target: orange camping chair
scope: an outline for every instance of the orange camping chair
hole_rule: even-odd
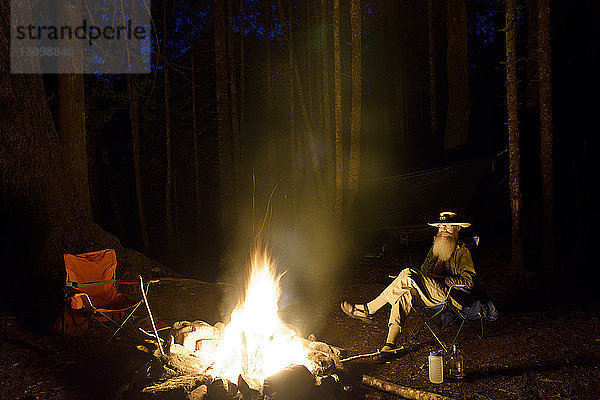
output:
[[[126,323],[130,322],[137,337],[139,336],[132,319],[133,314],[145,300],[149,291],[150,285],[159,280],[150,280],[145,285],[140,275],[140,282],[124,282],[116,280],[115,275],[117,264],[116,254],[113,248],[76,255],[64,254],[66,273],[65,298],[65,307],[62,326],[63,334],[71,336],[78,332],[86,345],[84,335],[89,323],[97,323],[112,332],[112,336],[108,339],[107,343],[111,341],[124,327]],[[139,300],[133,301],[117,290],[117,284],[138,286],[142,292]],[[146,307],[152,321],[150,309],[146,301]]]

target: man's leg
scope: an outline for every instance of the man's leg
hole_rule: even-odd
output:
[[[415,272],[406,267],[376,298],[367,303],[367,310],[364,310],[363,304],[356,304],[355,307],[360,310],[367,311],[370,315],[375,313],[386,304],[389,304],[393,306],[405,292],[403,288],[407,288],[411,287],[409,281],[411,275]]]

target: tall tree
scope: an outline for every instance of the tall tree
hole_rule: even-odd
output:
[[[228,66],[229,68],[229,83],[230,95],[229,102],[231,111],[231,127],[233,159],[233,189],[235,213],[239,209],[241,197],[239,191],[241,184],[241,165],[240,117],[238,83],[237,64],[237,54],[235,48],[234,21],[233,18],[233,0],[227,0],[227,51],[229,58]]]
[[[233,224],[233,216],[232,209],[233,203],[232,186],[233,168],[231,134],[231,122],[228,101],[227,56],[227,44],[225,5],[225,1],[214,0],[214,37],[216,98],[217,118],[219,173],[219,182],[221,202],[221,223],[224,235],[230,232]]]
[[[292,201],[291,214],[292,226],[296,228],[297,199],[298,169],[298,140],[296,131],[295,110],[295,92],[294,88],[295,74],[294,47],[294,43],[292,26],[293,10],[293,5],[292,0],[288,0],[287,4],[288,12],[287,20],[288,38],[287,42],[288,64],[288,83],[289,127],[290,131],[289,138],[289,161],[291,201]],[[282,22],[286,20],[284,13],[284,6],[282,1],[278,0],[279,17]]]
[[[137,207],[138,211],[139,227],[142,239],[143,247],[146,252],[149,248],[149,239],[146,227],[145,217],[143,203],[143,192],[141,167],[140,146],[139,117],[139,90],[136,84],[136,79],[131,75],[127,75],[127,81],[129,97],[130,120],[133,152],[133,159],[135,180]]]
[[[322,98],[324,138],[327,151],[326,159],[327,167],[324,175],[324,179],[327,188],[325,197],[327,202],[327,209],[334,210],[335,205],[335,190],[331,190],[335,187],[335,176],[334,149],[332,137],[332,126],[330,94],[329,77],[329,59],[327,33],[328,33],[327,14],[327,0],[321,0],[320,18],[321,30],[321,51],[322,61],[321,65],[322,71]]]
[[[273,126],[272,115],[273,79],[272,64],[272,54],[271,35],[273,28],[273,8],[270,1],[264,14],[267,16],[266,29],[267,33],[265,42],[266,44],[266,72],[267,70],[266,79],[266,129],[269,165],[270,171],[269,177],[270,175],[269,187],[273,188],[279,178],[277,170],[275,155],[275,145],[273,141],[273,134],[272,130]]]
[[[527,56],[527,70],[526,93],[526,108],[533,109],[539,105],[539,82],[538,77],[539,73],[538,58],[538,44],[537,40],[538,32],[538,17],[537,0],[528,0],[528,33]]]
[[[246,124],[246,77],[245,44],[245,31],[246,29],[244,16],[246,15],[245,13],[244,0],[240,0],[240,40],[240,75],[239,79],[240,83],[239,105],[240,121],[240,160],[240,164],[243,159],[244,139]]]
[[[542,206],[543,252],[545,257],[551,256],[554,242],[553,203],[553,130],[552,105],[551,59],[550,24],[550,0],[538,0],[538,46],[539,68],[539,90],[541,165],[542,199]]]
[[[361,108],[362,94],[361,63],[362,53],[361,49],[362,19],[360,0],[351,0],[351,8],[350,12],[351,22],[352,65],[352,87],[351,120],[350,145],[349,171],[348,174],[348,196],[346,206],[348,209],[351,207],[358,192],[358,185],[360,169],[360,148],[361,128],[362,106]]]
[[[429,93],[430,115],[430,120],[431,136],[436,140],[438,133],[437,97],[437,75],[435,65],[435,42],[432,4],[432,0],[427,0],[427,15],[428,33],[427,37],[428,43],[428,57],[429,79]]]
[[[72,38],[61,39],[64,46],[74,49],[77,54],[73,57],[59,57],[58,92],[58,133],[61,140],[66,167],[69,169],[73,187],[72,191],[82,205],[84,210],[88,215],[92,216],[92,209],[89,190],[87,156],[85,120],[84,84],[82,66],[83,61],[79,41]],[[72,26],[81,18],[81,4],[79,0],[60,2],[57,11],[63,21]]]
[[[127,74],[127,84],[129,97],[130,119],[133,154],[133,160],[135,180],[137,207],[140,233],[142,238],[142,244],[145,251],[149,251],[149,239],[146,227],[143,198],[143,192],[141,164],[140,149],[139,110],[139,89],[138,85],[139,81],[133,74]],[[133,41],[130,48],[131,50],[130,54],[135,58],[139,57],[140,51],[137,41]],[[138,12],[136,4],[130,4],[130,11],[131,19],[136,21]]]
[[[335,195],[334,216],[337,223],[341,220],[343,201],[344,169],[343,140],[342,113],[342,88],[341,55],[340,20],[340,7],[339,0],[333,0],[334,8],[333,20],[334,62],[334,91],[335,95],[334,106],[335,146]]]
[[[448,108],[444,149],[453,149],[466,143],[468,136],[470,109],[468,63],[467,5],[465,0],[447,0],[447,33],[448,37],[447,58],[448,92]]]
[[[172,139],[171,125],[170,102],[170,84],[168,56],[168,52],[167,17],[168,19],[167,6],[167,0],[163,0],[163,47],[162,51],[164,80],[164,95],[165,117],[166,153],[167,158],[166,181],[165,190],[166,194],[165,199],[165,205],[167,236],[167,241],[168,251],[173,254],[175,243],[173,214],[174,210],[173,193],[173,162]]]
[[[200,173],[199,144],[197,114],[196,78],[195,63],[195,42],[192,37],[190,54],[191,60],[191,78],[192,110],[193,147],[194,169],[195,206],[195,212],[196,216],[195,223],[195,229],[198,236],[202,228],[201,194]]]
[[[296,129],[295,112],[295,93],[294,86],[295,76],[294,43],[292,23],[293,23],[293,0],[288,0],[288,25],[288,72],[289,76],[288,85],[289,94],[290,134],[290,156],[291,178],[292,208],[292,226],[296,229],[296,221],[298,206],[297,192],[298,178],[298,169],[299,165],[298,160],[298,141]]]
[[[512,222],[512,264],[523,267],[523,253],[522,220],[521,212],[522,206],[522,198],[520,188],[520,162],[519,129],[517,92],[516,30],[516,0],[506,0],[506,25],[505,29],[506,37],[506,73],[508,128],[509,158],[509,178],[510,198]]]
[[[0,284],[0,310],[13,307],[12,311],[38,328],[48,327],[56,319],[63,303],[64,271],[63,252],[77,253],[104,248],[114,248],[122,255],[123,248],[116,239],[95,225],[77,197],[72,195],[70,168],[65,168],[63,153],[48,104],[41,74],[18,74],[0,73],[0,107],[2,114],[0,121],[0,209],[2,220],[0,231],[3,239],[0,244],[4,260],[3,278]],[[10,71],[10,2],[0,2],[0,71]],[[14,282],[28,282],[26,290]],[[28,7],[22,7],[18,12],[29,12]],[[35,59],[34,69],[41,71]],[[27,2],[23,1],[16,6],[26,6]]]

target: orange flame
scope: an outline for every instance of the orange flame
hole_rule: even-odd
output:
[[[304,365],[311,371],[316,365],[307,359],[308,350],[303,341],[294,330],[286,326],[278,316],[278,303],[280,295],[279,281],[283,275],[276,275],[274,263],[265,252],[256,251],[251,258],[251,272],[243,301],[232,311],[230,323],[224,328],[222,336],[216,345],[195,351],[197,356],[205,360],[209,358],[213,360],[211,375],[226,378],[233,382],[237,382],[238,375],[242,375],[248,384],[255,389],[260,389],[266,378],[290,365],[299,364]]]

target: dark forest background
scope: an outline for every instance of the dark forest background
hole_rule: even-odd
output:
[[[124,247],[139,250],[185,274],[204,279],[217,279],[227,265],[237,262],[258,235],[267,237],[288,268],[305,263],[323,268],[358,246],[365,252],[383,244],[375,240],[364,246],[356,241],[354,200],[364,192],[366,182],[486,156],[491,162],[465,210],[486,246],[511,248],[511,229],[505,28],[507,2],[492,0],[383,0],[375,1],[277,0],[157,0],[152,3],[153,35],[152,72],[145,75],[86,75],[67,92],[83,98],[85,146],[91,220],[119,239]],[[543,234],[550,235],[554,255],[583,265],[597,235],[594,225],[598,219],[594,151],[598,145],[598,29],[595,19],[599,8],[596,1],[528,1],[516,1],[516,52],[522,220],[526,267],[533,270],[540,266]],[[26,133],[18,148],[4,142],[2,194],[7,248],[19,248],[25,252],[49,235],[39,223],[40,208],[33,191],[11,192],[11,176],[19,173],[15,148],[24,149],[28,141]],[[552,232],[545,232],[543,208],[541,156],[537,44],[539,6],[550,11],[553,149]],[[15,133],[16,115],[29,109],[32,116],[49,105],[51,121],[61,132],[61,75],[43,75],[43,88],[20,76],[8,76],[6,53],[2,53],[5,88],[21,88],[24,98],[13,107],[3,100],[5,114],[4,139]],[[86,240],[87,246],[56,238],[59,251],[84,251],[107,241]],[[61,147],[39,147],[40,154],[59,152],[50,158],[60,158]],[[68,198],[85,208],[86,200],[75,195]]]
[[[220,198],[215,72],[214,5],[212,1],[167,1],[167,60],[170,72],[170,110],[172,122],[174,250],[168,251],[165,209],[166,155],[163,56],[163,2],[153,1],[155,38],[152,74],[134,77],[140,100],[140,154],[143,205],[149,241],[145,250],[137,211],[130,117],[130,99],[126,76],[85,76],[86,120],[90,189],[95,221],[120,238],[125,246],[143,250],[150,256],[193,274],[197,264],[213,265],[234,242],[223,237]],[[435,2],[432,10],[437,98],[437,132],[432,132],[428,60],[427,1],[362,1],[362,114],[360,179],[381,178],[507,150],[504,25],[504,1],[467,0],[468,68],[468,92],[458,94],[470,100],[470,113],[462,141],[452,148],[444,145],[448,117],[447,2]],[[290,151],[305,152],[304,143],[290,144],[290,123],[301,138],[308,133],[301,107],[306,107],[315,142],[317,163],[326,163],[327,144],[325,118],[332,119],[334,103],[333,28],[333,2],[325,2],[325,19],[320,1],[227,1],[226,27],[228,81],[234,78],[238,93],[227,97],[243,126],[238,127],[239,143],[235,188],[237,207],[234,231],[248,243],[259,228],[271,192],[280,181],[274,193],[270,225],[273,229],[292,230],[291,189],[292,168],[297,168],[297,194],[300,204],[320,190],[307,176],[311,161],[301,155],[298,166],[290,167]],[[578,248],[592,232],[586,221],[597,212],[588,199],[588,176],[597,123],[592,117],[598,106],[594,92],[598,84],[594,71],[597,32],[582,1],[579,8],[569,1],[552,1],[552,70],[555,144],[556,220],[560,237],[570,249]],[[530,3],[519,2],[516,25],[521,131],[522,188],[528,239],[534,252],[541,224],[538,115],[528,92],[528,45],[530,38]],[[498,159],[502,186],[488,188],[472,207],[485,243],[510,247],[510,213],[505,152]],[[351,105],[351,59],[349,2],[341,2],[340,19],[344,150],[348,155]],[[294,115],[290,118],[288,27],[290,14],[295,65],[301,78],[293,86]],[[324,116],[322,54],[324,44],[329,55],[329,116]],[[200,198],[196,200],[192,92],[195,88]],[[57,109],[56,76],[45,76],[45,85],[51,107]],[[335,183],[321,181],[324,195]]]

